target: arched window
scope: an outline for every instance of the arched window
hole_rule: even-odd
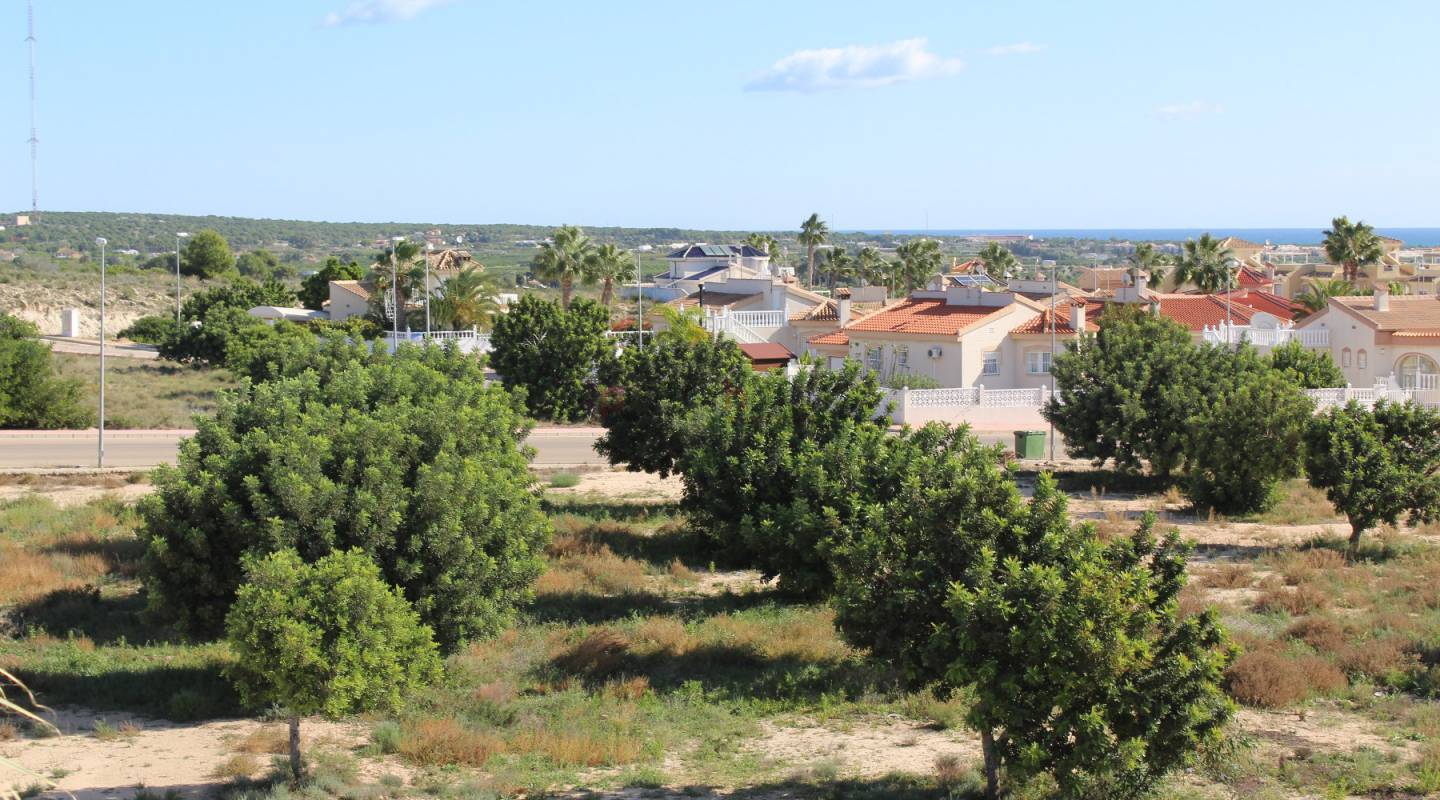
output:
[[[1364,349],[1358,349],[1356,356],[1356,364],[1359,369],[1368,369],[1368,352]]]
[[[1403,388],[1433,389],[1440,388],[1440,369],[1437,365],[1435,360],[1422,354],[1410,354],[1401,358],[1397,363],[1397,368],[1396,372]]]
[[[1341,367],[1348,368],[1352,366],[1352,351],[1348,348],[1342,349],[1341,360]]]

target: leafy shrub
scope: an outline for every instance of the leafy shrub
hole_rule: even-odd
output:
[[[1346,386],[1347,382],[1343,373],[1334,362],[1328,351],[1315,351],[1306,348],[1294,339],[1272,349],[1268,357],[1269,366],[1278,371],[1291,383],[1301,389],[1337,388]]]
[[[575,300],[566,311],[555,303],[526,295],[497,320],[492,335],[491,362],[507,387],[524,387],[527,407],[533,416],[562,422],[577,421],[590,416],[595,409],[598,392],[596,373],[613,354],[608,338],[608,313],[603,306],[585,299]]]
[[[217,231],[206,229],[198,232],[189,239],[182,250],[181,269],[183,274],[209,280],[234,273],[236,260],[226,240]]]
[[[678,337],[663,339],[651,346],[626,348],[617,359],[605,362],[599,377],[604,388],[599,400],[599,417],[607,432],[596,442],[596,450],[607,457],[611,464],[626,464],[630,470],[657,473],[664,477],[674,471],[688,444],[682,435],[682,421],[693,408],[709,404],[742,388],[750,372],[749,363],[736,345],[728,340],[690,342]]]
[[[572,488],[578,485],[580,481],[579,476],[572,473],[557,473],[551,477],[549,483],[552,488]]]
[[[157,345],[178,334],[178,327],[176,321],[170,316],[149,315],[139,318],[118,334],[119,338],[128,339],[135,342]]]
[[[293,306],[295,301],[294,293],[282,284],[274,282],[259,283],[247,278],[241,278],[190,296],[182,306],[182,324],[159,344],[160,357],[178,362],[212,366],[225,366],[227,348],[232,338],[244,336],[262,336],[269,324],[248,314],[251,308],[268,305]]]
[[[364,269],[356,262],[345,263],[334,257],[329,257],[321,269],[303,279],[298,296],[305,309],[321,310],[329,299],[329,285],[330,281],[351,280],[359,280],[364,278]]]
[[[460,354],[428,348],[402,348],[396,356],[385,354],[247,388],[224,398],[215,417],[201,420],[198,433],[182,445],[178,466],[155,472],[156,491],[141,507],[149,542],[144,576],[154,610],[196,636],[216,635],[242,580],[242,558],[290,548],[311,562],[337,550],[361,547],[379,566],[387,581],[401,587],[444,648],[499,629],[541,570],[540,553],[549,534],[518,443],[528,427],[517,400],[499,387],[484,385],[480,363]]]
[[[0,427],[53,429],[85,427],[93,423],[94,415],[80,405],[80,382],[59,377],[52,362],[51,347],[33,338],[39,334],[34,325],[7,314],[0,313]]]

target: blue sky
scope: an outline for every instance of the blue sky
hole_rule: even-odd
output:
[[[1030,0],[615,2],[436,0],[38,0],[42,208],[223,214],[327,220],[562,223],[721,228],[791,228],[813,210],[845,228],[931,228],[1321,226],[1340,212],[1388,227],[1440,226],[1440,87],[1432,54],[1440,35],[1440,5],[1433,0],[1089,3]],[[0,208],[29,206],[23,0],[5,0],[0,32],[5,47]]]

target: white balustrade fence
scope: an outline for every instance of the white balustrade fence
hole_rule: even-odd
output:
[[[1329,347],[1329,329],[1259,328],[1248,326],[1220,324],[1216,326],[1205,326],[1202,331],[1203,339],[1207,344],[1232,346],[1247,342],[1256,347],[1276,347],[1296,340],[1304,347]]]
[[[432,331],[428,333],[422,331],[408,332],[386,332],[390,351],[394,352],[398,343],[421,344],[442,344],[452,341],[456,343],[461,352],[485,354],[492,351],[491,333],[479,333],[476,329],[457,331]]]

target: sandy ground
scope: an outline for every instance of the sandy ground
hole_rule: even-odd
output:
[[[937,759],[952,755],[963,765],[969,765],[981,757],[978,739],[967,731],[940,731],[912,720],[891,716],[878,719],[848,723],[844,728],[806,724],[802,721],[783,727],[767,722],[762,725],[763,734],[746,748],[763,758],[794,767],[804,768],[826,763],[834,764],[845,777],[872,778],[895,772],[922,774],[934,773]]]
[[[42,334],[57,335],[61,333],[63,312],[72,307],[80,310],[80,336],[97,337],[99,330],[98,301],[98,278],[94,288],[77,284],[60,288],[27,282],[0,285],[0,310],[36,324]],[[142,316],[168,312],[173,314],[173,296],[163,289],[147,286],[129,286],[121,284],[111,288],[107,295],[106,326],[111,335],[127,327]]]
[[[99,483],[83,480],[79,482],[52,485],[37,489],[23,484],[0,485],[0,502],[35,496],[46,497],[60,507],[79,505],[108,496],[127,502],[133,502],[153,492],[153,486],[148,483],[129,483],[121,481],[117,486],[109,482]]]
[[[621,470],[609,470],[583,473],[578,474],[579,482],[576,486],[567,488],[547,488],[547,493],[560,497],[594,498],[608,501],[621,500],[635,502],[672,502],[680,500],[684,485],[678,475],[663,479],[655,475]]]

